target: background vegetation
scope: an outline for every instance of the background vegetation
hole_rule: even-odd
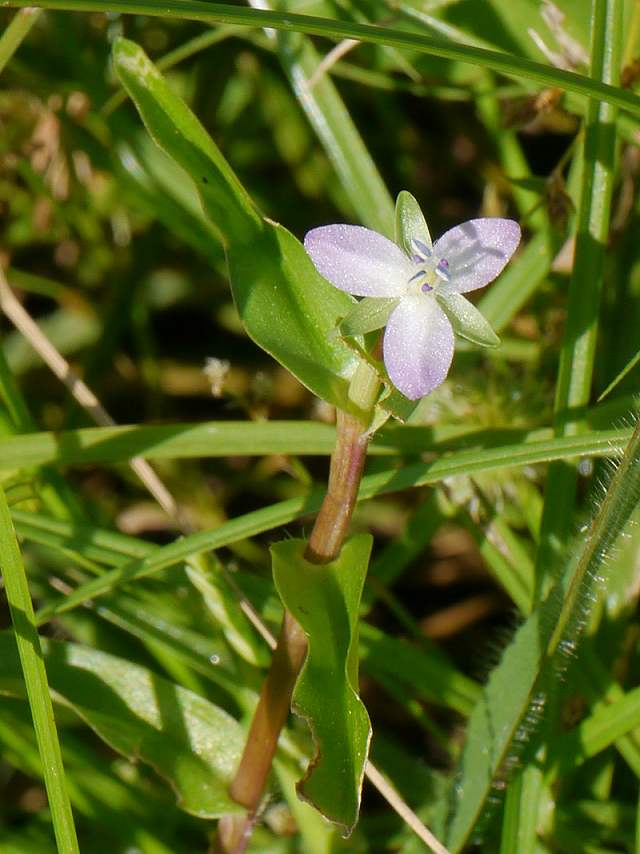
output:
[[[453,852],[639,852],[640,698],[638,691],[638,450],[632,443],[615,479],[603,458],[620,458],[634,427],[640,300],[637,97],[640,6],[630,0],[558,0],[558,16],[535,0],[289,0],[275,10],[322,17],[337,40],[358,24],[381,24],[387,43],[351,45],[322,65],[334,42],[260,27],[260,21],[200,23],[150,0],[125,15],[122,4],[59,2],[60,11],[6,12],[0,41],[0,201],[3,263],[14,300],[4,286],[0,375],[0,473],[23,557],[17,551],[7,511],[0,513],[0,553],[8,601],[0,641],[0,850],[11,854],[74,850],[40,660],[31,644],[38,623],[76,828],[82,852],[205,852],[221,808],[213,780],[228,780],[242,744],[242,731],[270,659],[269,644],[246,616],[249,606],[275,634],[283,612],[272,583],[268,546],[282,538],[307,534],[326,476],[335,414],[246,337],[231,299],[222,248],[187,176],[152,142],[113,73],[110,46],[120,34],[142,45],[207,128],[261,210],[302,238],[310,227],[343,220],[389,232],[395,193],[408,188],[420,202],[434,235],[475,216],[510,216],[521,221],[526,239],[508,272],[476,300],[504,341],[495,352],[460,346],[447,383],[422,402],[407,425],[389,424],[374,440],[353,529],[373,532],[376,542],[361,611],[361,693],[373,721],[372,761]],[[311,741],[301,721],[291,720],[251,851],[417,851],[425,846],[367,782],[360,824],[348,842],[295,797],[294,784]],[[118,425],[101,430],[36,352],[44,336],[68,359]],[[178,505],[173,520],[154,500],[126,461],[146,456]],[[37,612],[34,620],[21,562]]]

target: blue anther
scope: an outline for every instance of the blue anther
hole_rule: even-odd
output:
[[[422,241],[416,238],[412,238],[412,244],[413,248],[419,252],[421,256],[421,260],[429,258],[432,256],[432,252],[429,246]]]

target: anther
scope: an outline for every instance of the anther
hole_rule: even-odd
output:
[[[438,262],[435,273],[442,278],[446,282],[450,282],[449,266],[449,262],[443,258]]]
[[[432,256],[432,252],[429,246],[422,241],[414,237],[411,242],[412,243],[412,247],[419,255],[421,260],[426,260]]]

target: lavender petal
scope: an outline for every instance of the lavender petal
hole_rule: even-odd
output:
[[[400,297],[406,292],[408,281],[415,269],[409,259],[396,244],[374,231],[358,226],[336,224],[313,229],[307,233],[303,244],[320,274],[339,289],[357,296],[386,297]]]
[[[454,347],[454,336],[451,324],[434,299],[417,295],[403,298],[398,306],[392,313],[387,324],[383,345],[383,356],[386,369],[393,384],[410,400],[416,400],[428,394],[445,380],[453,357]]]
[[[521,235],[520,227],[515,221],[498,218],[483,218],[469,221],[453,228],[444,234],[434,245],[434,253],[438,258],[447,258],[449,281],[441,286],[443,291],[454,293],[465,293],[484,286],[498,276],[517,248]]]

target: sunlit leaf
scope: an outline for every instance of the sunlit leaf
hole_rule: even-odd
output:
[[[250,336],[316,394],[331,403],[347,409],[347,384],[357,362],[355,354],[340,338],[336,331],[339,320],[347,316],[354,299],[330,285],[319,275],[300,242],[282,226],[262,217],[218,148],[189,108],[171,89],[140,47],[121,38],[114,46],[114,64],[123,83],[136,105],[152,137],[190,176],[197,186],[205,213],[217,229],[225,246],[231,287],[240,316]]]
[[[319,811],[349,834],[356,823],[359,811],[362,784],[371,731],[368,715],[358,695],[358,656],[357,627],[359,607],[372,541],[370,535],[360,535],[347,541],[336,561],[322,565],[309,563],[304,557],[306,542],[302,540],[286,540],[272,547],[274,581],[282,600],[303,628],[308,637],[309,651],[293,693],[292,708],[307,721],[312,733],[316,752],[304,778],[297,786],[301,796],[312,803]]]
[[[73,709],[110,747],[132,760],[147,762],[173,786],[183,810],[204,818],[212,818],[242,809],[228,797],[227,789],[240,756],[243,740],[242,728],[228,713],[199,696],[156,675],[147,668],[97,650],[75,644],[48,641],[42,644],[50,686],[58,701]],[[14,637],[3,632],[0,636],[0,691],[22,697],[19,662]]]

